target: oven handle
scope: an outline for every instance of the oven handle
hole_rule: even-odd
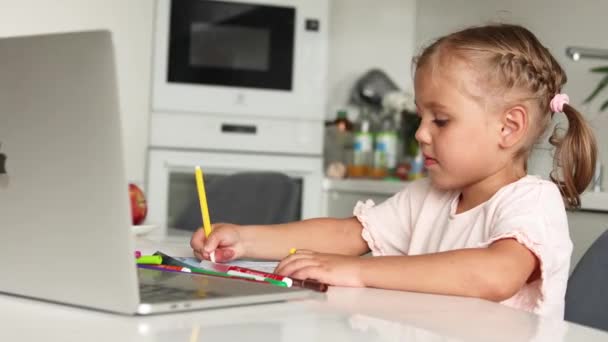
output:
[[[221,132],[224,133],[228,133],[249,134],[257,134],[257,126],[253,125],[244,125],[226,124],[222,124],[221,127]]]

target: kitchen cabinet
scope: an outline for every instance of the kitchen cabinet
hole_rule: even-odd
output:
[[[369,199],[373,200],[375,204],[379,204],[404,188],[409,182],[362,179],[347,179],[337,180],[325,178],[322,185],[323,203],[324,216],[340,218],[352,216],[354,207],[358,201],[365,201]]]

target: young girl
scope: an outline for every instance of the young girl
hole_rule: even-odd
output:
[[[523,27],[510,25],[493,25],[466,29],[438,39],[415,59],[415,96],[421,123],[415,135],[423,152],[429,177],[412,183],[382,204],[358,203],[354,210],[355,217],[343,219],[321,218],[270,226],[240,226],[217,223],[207,241],[201,229],[193,234],[191,245],[197,258],[208,260],[212,251],[219,262],[243,257],[281,260],[275,272],[296,278],[312,278],[335,285],[371,287],[483,298],[540,314],[563,317],[565,293],[572,249],[565,208],[580,206],[579,196],[592,179],[596,156],[596,144],[591,131],[581,115],[568,102],[568,96],[559,92],[567,79],[563,69],[533,34]],[[553,116],[565,114],[569,124],[566,132],[555,130],[549,140],[555,147],[556,170],[551,175],[552,182],[526,174],[526,161],[533,146],[543,135]],[[371,250],[375,258],[359,257]],[[289,255],[288,251],[295,246],[297,253]]]

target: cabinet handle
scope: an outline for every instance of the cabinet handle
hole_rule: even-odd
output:
[[[222,133],[229,133],[250,134],[256,134],[257,132],[257,127],[254,125],[241,125],[227,124],[223,124],[222,123],[221,128]]]

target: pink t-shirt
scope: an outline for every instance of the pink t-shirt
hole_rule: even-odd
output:
[[[421,179],[410,184],[401,191],[376,207],[372,201],[358,202],[353,212],[364,227],[362,234],[374,256],[427,254],[458,249],[487,247],[495,241],[505,238],[514,238],[534,253],[540,261],[541,279],[525,285],[512,297],[502,303],[506,305],[546,316],[564,318],[564,299],[568,276],[572,245],[569,235],[567,217],[562,198],[556,184],[536,176],[526,176],[521,179],[502,188],[487,201],[463,213],[455,214],[460,191],[442,191],[433,187],[428,179]]]

